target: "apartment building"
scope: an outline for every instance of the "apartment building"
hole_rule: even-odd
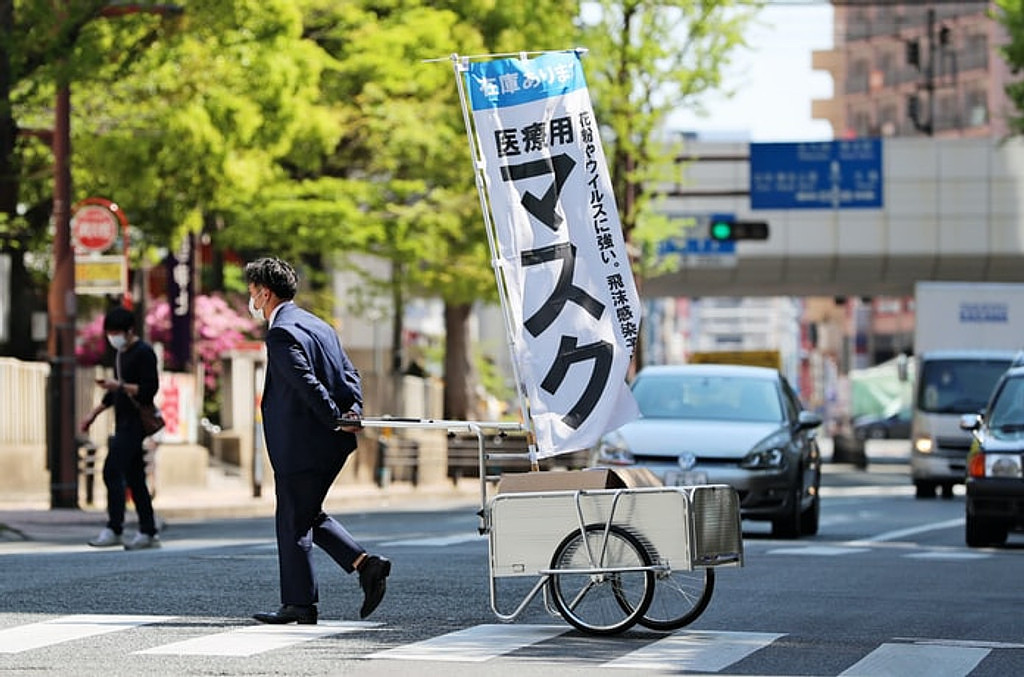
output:
[[[939,137],[964,136],[1001,136],[1007,134],[1007,119],[1014,114],[1004,89],[1012,76],[998,49],[1008,41],[1004,27],[990,16],[996,3],[970,0],[965,2],[834,4],[834,48],[813,52],[813,68],[830,72],[834,82],[833,99],[812,101],[812,117],[830,122],[834,138],[925,135]]]

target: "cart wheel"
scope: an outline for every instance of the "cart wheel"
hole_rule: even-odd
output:
[[[649,608],[654,592],[654,576],[651,570],[624,571],[612,572],[607,569],[649,567],[651,563],[648,551],[637,538],[618,525],[592,524],[585,527],[586,540],[578,530],[567,536],[557,548],[552,560],[551,570],[575,570],[580,572],[551,573],[548,585],[554,604],[564,619],[579,630],[593,634],[606,635],[619,633],[634,625]]]
[[[695,621],[708,606],[714,589],[715,574],[713,568],[699,568],[694,570],[655,572],[655,585],[651,604],[645,615],[637,621],[649,629],[661,631],[672,631],[683,627]]]

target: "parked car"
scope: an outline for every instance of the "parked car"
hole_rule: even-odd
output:
[[[910,439],[911,413],[910,409],[904,409],[888,416],[880,415],[865,415],[854,418],[853,423],[854,435],[860,440],[873,439]]]
[[[1024,474],[1022,470],[1022,455],[1024,451],[1024,366],[1013,366],[998,381],[987,406],[981,414],[966,414],[961,417],[960,427],[973,433],[974,438],[967,457],[965,534],[967,546],[973,547],[1005,545],[1009,531],[1024,528]]]
[[[814,430],[823,423],[820,416],[804,409],[794,389],[777,370],[763,367],[705,364],[645,367],[637,374],[631,386],[642,416],[603,437],[592,451],[591,466],[644,466],[661,478],[666,485],[727,484],[737,489],[743,519],[771,521],[774,536],[789,538],[816,534],[819,528],[821,457]]]

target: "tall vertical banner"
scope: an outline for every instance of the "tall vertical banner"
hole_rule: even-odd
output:
[[[641,311],[598,128],[577,52],[546,53],[533,59],[499,59],[471,62],[464,74],[495,232],[497,263],[504,273],[514,356],[528,401],[540,459],[593,446],[603,434],[635,418],[639,411],[625,380],[638,336]]]
[[[192,365],[195,291],[194,279],[195,239],[193,234],[189,233],[183,239],[177,251],[169,253],[165,261],[167,268],[167,294],[170,311],[171,337],[168,361],[171,367],[177,370],[185,370]]]

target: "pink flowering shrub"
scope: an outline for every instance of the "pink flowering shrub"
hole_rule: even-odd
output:
[[[195,300],[195,320],[194,351],[196,359],[203,365],[205,397],[207,407],[215,400],[223,370],[221,356],[238,345],[253,340],[259,327],[245,308],[235,309],[219,294],[197,296]],[[104,315],[100,314],[88,323],[79,328],[76,343],[76,358],[79,365],[88,366],[99,364],[107,349],[103,326]],[[146,317],[146,331],[148,340],[152,343],[170,344],[171,335],[170,306],[166,301],[160,301],[148,306]]]

